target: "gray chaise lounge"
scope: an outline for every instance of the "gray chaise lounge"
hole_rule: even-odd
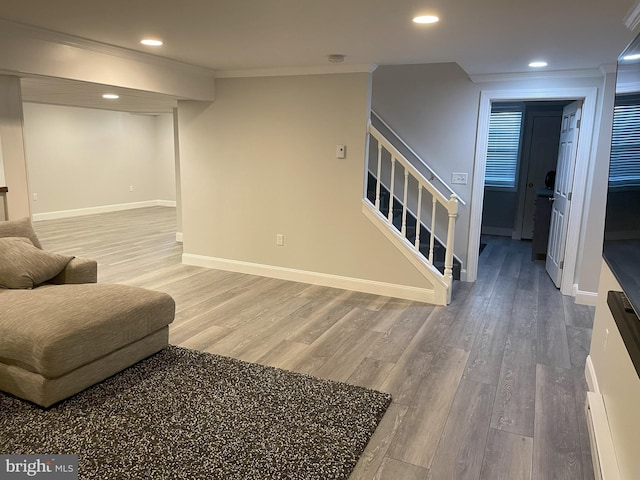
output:
[[[46,407],[65,399],[157,352],[168,345],[168,326],[174,319],[175,303],[168,294],[129,286],[97,283],[97,263],[92,260],[73,258],[64,266],[62,271],[35,288],[0,288],[0,389],[16,396]],[[28,218],[15,221],[0,222],[0,239],[4,244],[0,256],[7,254],[7,245],[33,249],[41,247]],[[7,261],[0,261],[0,280],[7,275]],[[28,237],[29,248],[18,244]]]

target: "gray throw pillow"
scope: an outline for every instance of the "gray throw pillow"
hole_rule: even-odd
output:
[[[57,254],[41,250],[33,245],[29,239],[20,237],[6,237],[0,239],[0,287],[11,289],[31,289],[58,275],[74,257]]]
[[[0,238],[7,237],[24,237],[29,239],[33,245],[42,250],[42,246],[35,232],[31,220],[27,217],[15,220],[0,221]]]

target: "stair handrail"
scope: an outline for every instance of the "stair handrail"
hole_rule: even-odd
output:
[[[432,177],[431,180],[436,179],[443,187],[447,189],[450,194],[455,195],[458,200],[458,203],[462,205],[466,205],[465,201],[457,195],[455,191],[431,168],[412,147],[405,142],[374,110],[371,110],[371,114],[375,116],[376,118],[398,141],[427,169]],[[380,132],[376,128],[376,131]]]

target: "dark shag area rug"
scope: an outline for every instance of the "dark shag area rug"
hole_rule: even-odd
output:
[[[171,346],[157,354],[87,390],[46,410],[0,392],[0,454],[74,454],[79,456],[79,479],[244,479],[347,479],[392,399],[388,394],[188,349]]]

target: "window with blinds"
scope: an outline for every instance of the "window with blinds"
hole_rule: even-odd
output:
[[[609,187],[640,187],[640,96],[636,95],[617,97],[614,111],[611,151],[609,175]]]
[[[490,116],[486,167],[485,178],[485,186],[492,187],[515,188],[517,183],[518,164],[519,162],[523,112],[521,107],[502,107],[493,109]]]

